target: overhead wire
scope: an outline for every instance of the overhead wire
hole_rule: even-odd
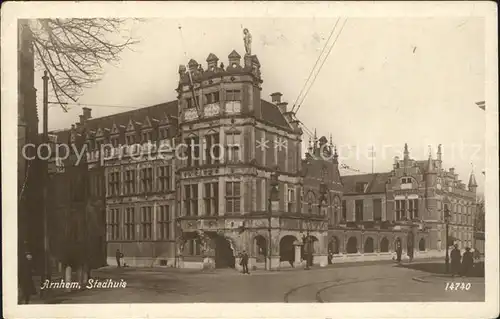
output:
[[[330,40],[333,35],[337,25],[340,19],[340,17],[339,17],[333,27],[327,40],[314,65],[309,74],[307,79],[297,97],[294,103],[292,108],[292,112],[293,112],[296,106],[298,101],[305,89],[314,71],[327,47]]]
[[[321,70],[323,66],[327,60],[330,54],[341,34],[344,28],[347,21],[347,17],[344,21],[342,26],[334,41],[329,50],[325,58],[319,68],[311,84],[305,93],[302,99],[298,104],[297,109],[294,113],[298,113],[298,112],[309,92]]]

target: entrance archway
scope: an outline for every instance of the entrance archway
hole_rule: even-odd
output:
[[[372,238],[370,237],[368,237],[365,242],[364,245],[364,253],[373,253],[374,251],[374,242]]]
[[[348,239],[346,247],[346,251],[348,254],[351,253],[356,253],[358,252],[357,243],[357,238],[353,236]]]
[[[257,262],[264,262],[266,258],[268,249],[267,240],[261,235],[259,235],[254,238],[253,247],[254,247],[253,254],[253,255],[256,259]]]
[[[289,235],[285,235],[280,241],[280,261],[284,261],[293,262],[295,259],[295,249],[293,243],[297,240],[295,236]]]
[[[419,251],[425,251],[425,239],[423,238],[421,238],[419,242]]]
[[[234,253],[229,240],[220,235],[216,235],[214,239],[215,243],[215,268],[235,268],[235,260]]]
[[[380,243],[380,252],[388,252],[389,250],[389,242],[387,238],[385,237],[383,237]]]
[[[340,251],[339,246],[339,241],[337,237],[333,236],[330,240],[328,244],[329,253],[330,252],[333,254],[339,254]]]

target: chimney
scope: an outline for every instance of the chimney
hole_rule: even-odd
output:
[[[83,124],[84,124],[85,120],[85,116],[83,115],[81,115],[79,116],[80,120],[77,124],[78,127]]]
[[[83,107],[83,109],[82,107],[84,119],[85,121],[91,118],[91,111],[92,109],[87,107]]]
[[[278,92],[275,92],[270,95],[272,99],[272,102],[276,104],[277,104],[281,103],[281,99],[282,93]]]
[[[288,102],[281,102],[277,103],[277,105],[281,113],[283,114],[287,112],[287,108]]]
[[[449,171],[450,173],[454,175],[455,173],[455,169],[454,168],[450,168]]]

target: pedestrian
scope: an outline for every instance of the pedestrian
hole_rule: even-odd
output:
[[[451,252],[450,256],[451,258],[451,268],[453,278],[456,275],[460,275],[461,261],[461,253],[459,249],[458,248],[458,244],[457,246],[455,243],[454,248]]]
[[[29,304],[31,295],[36,294],[36,289],[32,278],[33,274],[32,257],[31,253],[27,252],[20,262],[19,285],[20,283],[22,300],[25,304]]]
[[[240,264],[242,266],[243,270],[243,274],[250,274],[248,268],[248,261],[249,257],[245,250],[244,250],[241,255],[241,259]]]
[[[474,265],[474,261],[472,252],[471,252],[469,247],[466,247],[466,251],[463,255],[462,260],[462,276],[464,276],[468,275],[470,271],[473,267]]]
[[[293,254],[290,254],[289,257],[289,262],[292,268],[294,268],[294,258]]]
[[[396,243],[396,247],[397,261],[399,263],[401,263],[402,251],[401,241],[400,243],[399,239]]]
[[[333,258],[333,254],[331,250],[329,250],[328,253],[328,264],[332,264],[333,262],[332,263]]]
[[[480,251],[476,248],[474,248],[474,259],[479,260],[481,255]]]
[[[124,257],[123,252],[122,254],[118,248],[116,251],[116,257],[117,267],[120,268],[121,266],[121,259]]]

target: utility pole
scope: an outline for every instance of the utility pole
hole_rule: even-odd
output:
[[[43,180],[43,225],[44,247],[44,279],[50,281],[51,277],[51,270],[50,259],[49,246],[48,225],[47,198],[49,177],[48,174],[48,161],[44,161],[42,164],[43,174],[42,172]],[[48,82],[49,78],[47,75],[48,71],[44,71],[44,76],[42,77],[43,83],[43,138],[42,143],[48,144]]]

